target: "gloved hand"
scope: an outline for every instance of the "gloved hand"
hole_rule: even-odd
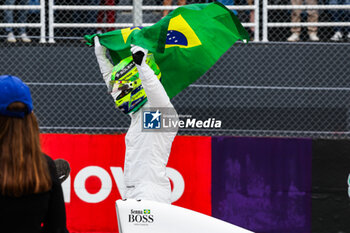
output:
[[[106,49],[107,51],[106,47],[102,46],[99,41],[99,37],[97,36],[94,37],[95,55],[98,56],[106,56]]]
[[[143,67],[146,65],[146,59],[148,52],[148,50],[143,48],[139,46],[131,45],[131,51],[133,58],[134,61],[136,65]]]

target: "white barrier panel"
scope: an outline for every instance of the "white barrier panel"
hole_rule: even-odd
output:
[[[73,186],[75,194],[79,197],[79,199],[87,203],[99,203],[105,200],[110,194],[112,190],[112,178],[113,178],[115,183],[122,198],[124,198],[125,189],[124,176],[123,171],[121,167],[110,167],[112,177],[109,174],[104,168],[97,166],[89,166],[80,170],[76,175],[74,179],[74,184]],[[171,202],[174,202],[181,198],[184,192],[185,188],[185,183],[183,178],[180,172],[173,168],[167,167],[166,171],[168,178],[173,182],[173,188],[171,192]],[[101,183],[101,187],[96,193],[92,194],[87,191],[85,185],[86,180],[92,176],[97,177]],[[70,203],[71,197],[71,175],[62,184],[64,199],[66,203]]]
[[[119,231],[121,233],[202,233],[253,233],[250,231],[242,228],[215,218],[190,210],[180,207],[172,205],[150,201],[143,200],[139,201],[131,199],[126,200],[120,200],[116,201],[116,207]]]

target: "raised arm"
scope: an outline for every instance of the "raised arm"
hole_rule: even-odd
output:
[[[111,62],[109,60],[106,55],[106,47],[105,47],[100,44],[98,36],[95,36],[94,39],[95,49],[95,53],[100,69],[102,76],[108,88],[113,68],[113,66]]]
[[[170,100],[163,86],[154,73],[154,72],[146,63],[146,59],[148,51],[145,49],[138,46],[132,46],[131,50],[133,58],[139,73],[139,78],[141,79],[142,85],[146,93],[149,104],[153,107],[172,107]]]

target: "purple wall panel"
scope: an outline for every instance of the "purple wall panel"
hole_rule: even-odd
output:
[[[307,233],[311,231],[311,171],[312,141],[308,139],[259,138],[213,137],[212,142],[212,215],[223,220],[259,233]]]

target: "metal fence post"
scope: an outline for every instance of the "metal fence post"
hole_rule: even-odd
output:
[[[46,29],[45,12],[46,12],[45,7],[45,0],[41,0],[40,3],[40,20],[41,26],[40,39],[40,43],[46,43]]]
[[[254,30],[254,41],[258,42],[260,37],[260,20],[259,15],[260,15],[259,13],[260,9],[259,5],[260,1],[259,0],[255,0],[254,4],[255,2],[254,21],[255,25]]]
[[[268,11],[267,6],[268,8],[268,0],[263,0],[263,23],[262,21],[263,25],[263,42],[267,42],[268,40]]]
[[[142,0],[133,0],[133,25],[136,26],[141,26],[143,22],[142,17]]]
[[[54,9],[53,11],[54,0],[49,0],[49,43],[55,43],[54,38]]]

